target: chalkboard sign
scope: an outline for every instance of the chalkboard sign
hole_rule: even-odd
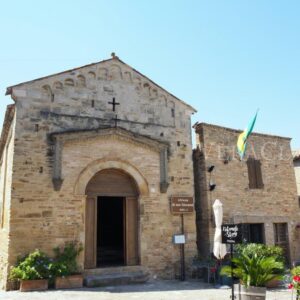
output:
[[[222,243],[225,244],[237,244],[242,243],[242,228],[241,224],[226,224],[221,226],[222,234]]]

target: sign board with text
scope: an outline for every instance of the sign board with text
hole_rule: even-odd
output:
[[[194,201],[193,197],[188,197],[182,196],[184,197],[176,196],[175,198],[175,196],[171,198],[171,213],[174,214],[180,214],[193,213],[194,211]]]
[[[222,243],[225,244],[237,244],[242,243],[242,228],[241,224],[225,224],[221,226],[222,234]]]
[[[186,240],[185,239],[185,235],[183,234],[179,235],[174,235],[173,238],[173,243],[176,244],[185,244]]]

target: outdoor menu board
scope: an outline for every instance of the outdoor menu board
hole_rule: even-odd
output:
[[[222,243],[225,244],[237,244],[242,243],[242,228],[241,224],[226,224],[221,226],[222,234]]]

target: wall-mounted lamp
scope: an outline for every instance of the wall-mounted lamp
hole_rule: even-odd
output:
[[[214,170],[215,166],[214,165],[210,165],[207,169],[208,172],[210,173]]]
[[[216,187],[216,184],[212,182],[210,182],[209,185],[209,191],[213,191]]]

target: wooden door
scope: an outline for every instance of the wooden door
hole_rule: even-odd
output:
[[[85,213],[86,211],[85,220],[85,245],[84,249],[85,253],[85,268],[89,269],[90,268],[96,268],[97,248],[97,197],[87,197],[86,204],[86,208]]]
[[[125,231],[126,229],[125,236],[126,244],[125,251],[125,255],[126,265],[129,266],[137,265],[139,263],[138,252],[138,225],[137,202],[137,198],[135,197],[126,197],[125,210]]]

